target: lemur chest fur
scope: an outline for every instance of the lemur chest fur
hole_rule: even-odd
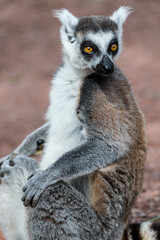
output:
[[[55,77],[52,84],[50,95],[50,106],[47,113],[47,118],[50,124],[50,127],[48,137],[45,148],[44,153],[41,164],[41,168],[44,169],[53,163],[60,157],[65,153],[76,147],[80,144],[85,140],[85,136],[82,124],[77,117],[76,113],[76,109],[77,109],[80,91],[81,86],[84,78],[79,76],[74,70],[70,68],[66,64],[60,68]]]

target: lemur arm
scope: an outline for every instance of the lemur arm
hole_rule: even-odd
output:
[[[80,146],[71,151],[65,154],[56,162],[47,169],[46,170],[46,174],[50,177],[47,179],[51,181],[54,180],[63,180],[77,178],[77,177],[87,175],[114,162],[118,157],[118,149],[112,146],[110,146],[101,141],[96,139],[91,139],[93,140],[89,140]]]
[[[33,176],[23,188],[24,194],[22,200],[25,206],[30,205],[34,207],[37,203],[40,196],[44,189],[49,185],[60,180],[65,180],[77,178],[77,177],[87,175],[114,162],[118,158],[120,157],[118,153],[118,149],[112,146],[107,145],[106,143],[98,139],[92,139],[87,141],[83,144],[75,149],[70,151],[62,156],[57,161],[44,171],[37,174]]]

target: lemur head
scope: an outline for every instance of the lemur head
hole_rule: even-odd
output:
[[[122,6],[109,17],[101,16],[91,16],[87,17],[77,18],[71,14],[68,10],[64,9],[60,11],[56,11],[56,15],[60,20],[62,24],[60,31],[63,48],[64,57],[64,61],[68,60],[72,65],[75,68],[82,70],[87,69],[90,73],[95,72],[101,75],[108,75],[114,71],[114,62],[118,57],[122,47],[122,30],[123,24],[130,13],[131,9],[127,7]]]

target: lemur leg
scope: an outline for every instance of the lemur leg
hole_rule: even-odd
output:
[[[22,155],[18,155],[13,158],[13,156],[6,160],[1,164],[0,171],[0,226],[7,240],[29,240],[28,236],[26,224],[26,211],[21,200],[23,193],[22,188],[26,183],[28,178],[37,167],[38,169],[38,162],[31,158]]]
[[[91,201],[91,205],[95,211],[101,222],[106,229],[107,231],[107,235],[106,240],[121,240],[122,238],[124,225],[124,221],[123,214],[125,215],[124,211],[126,210],[122,195],[123,191],[121,193],[120,184],[115,175],[108,173],[109,174],[98,172],[98,171],[92,176],[91,180],[93,183],[91,191],[92,196]]]
[[[123,232],[127,222],[130,212],[138,193],[140,190],[142,182],[142,174],[139,172],[143,171],[142,166],[137,164],[135,168],[133,168],[133,162],[141,161],[140,157],[133,156],[133,159],[127,160],[129,159],[119,159],[119,162],[115,163],[92,174],[90,181],[92,182],[91,196],[92,196],[91,200],[91,204],[103,225],[106,229],[108,234],[106,239],[118,240],[122,239]]]
[[[106,235],[105,229],[90,206],[85,197],[75,189],[62,181],[60,181],[47,187],[43,192],[35,208],[29,207],[29,222],[28,220],[29,228],[28,226],[30,236],[32,240],[54,240],[52,239],[59,240],[72,240],[104,240]]]

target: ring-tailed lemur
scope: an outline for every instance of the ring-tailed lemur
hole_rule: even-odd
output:
[[[122,46],[122,26],[130,12],[130,8],[126,7],[121,7],[110,17],[99,16],[83,17],[78,19],[65,9],[56,13],[62,24],[61,31],[60,29],[63,48],[63,64],[58,70],[54,77],[50,95],[50,105],[47,114],[48,125],[44,126],[48,131],[44,150],[44,154],[40,163],[40,170],[27,181],[27,178],[32,172],[30,167],[25,167],[21,174],[12,175],[16,180],[9,183],[5,184],[5,175],[15,163],[10,159],[2,163],[0,193],[0,199],[1,203],[0,208],[0,221],[8,239],[16,240],[21,239],[25,240],[29,239],[27,231],[25,227],[26,222],[25,209],[18,200],[21,196],[25,206],[30,206],[35,207],[39,199],[45,188],[52,183],[63,180],[69,183],[85,196],[88,201],[107,230],[106,240],[113,239],[121,240],[129,212],[141,188],[144,162],[146,155],[146,141],[143,115],[133,96],[132,91],[127,79],[117,66],[115,65],[115,61],[118,57]],[[8,215],[12,220],[8,223],[4,212],[9,206]],[[35,144],[25,151],[32,154],[35,150]],[[25,142],[18,148],[17,152],[23,153]],[[37,141],[38,140],[38,131],[30,137]],[[10,196],[14,196],[15,202],[6,201]],[[42,136],[47,133],[41,128]],[[37,167],[32,163],[32,170]],[[21,188],[27,182],[23,189],[23,195]],[[43,138],[37,145],[41,145]],[[25,159],[22,164],[26,165]],[[17,213],[21,211],[21,216]],[[20,225],[19,229],[16,224]]]

